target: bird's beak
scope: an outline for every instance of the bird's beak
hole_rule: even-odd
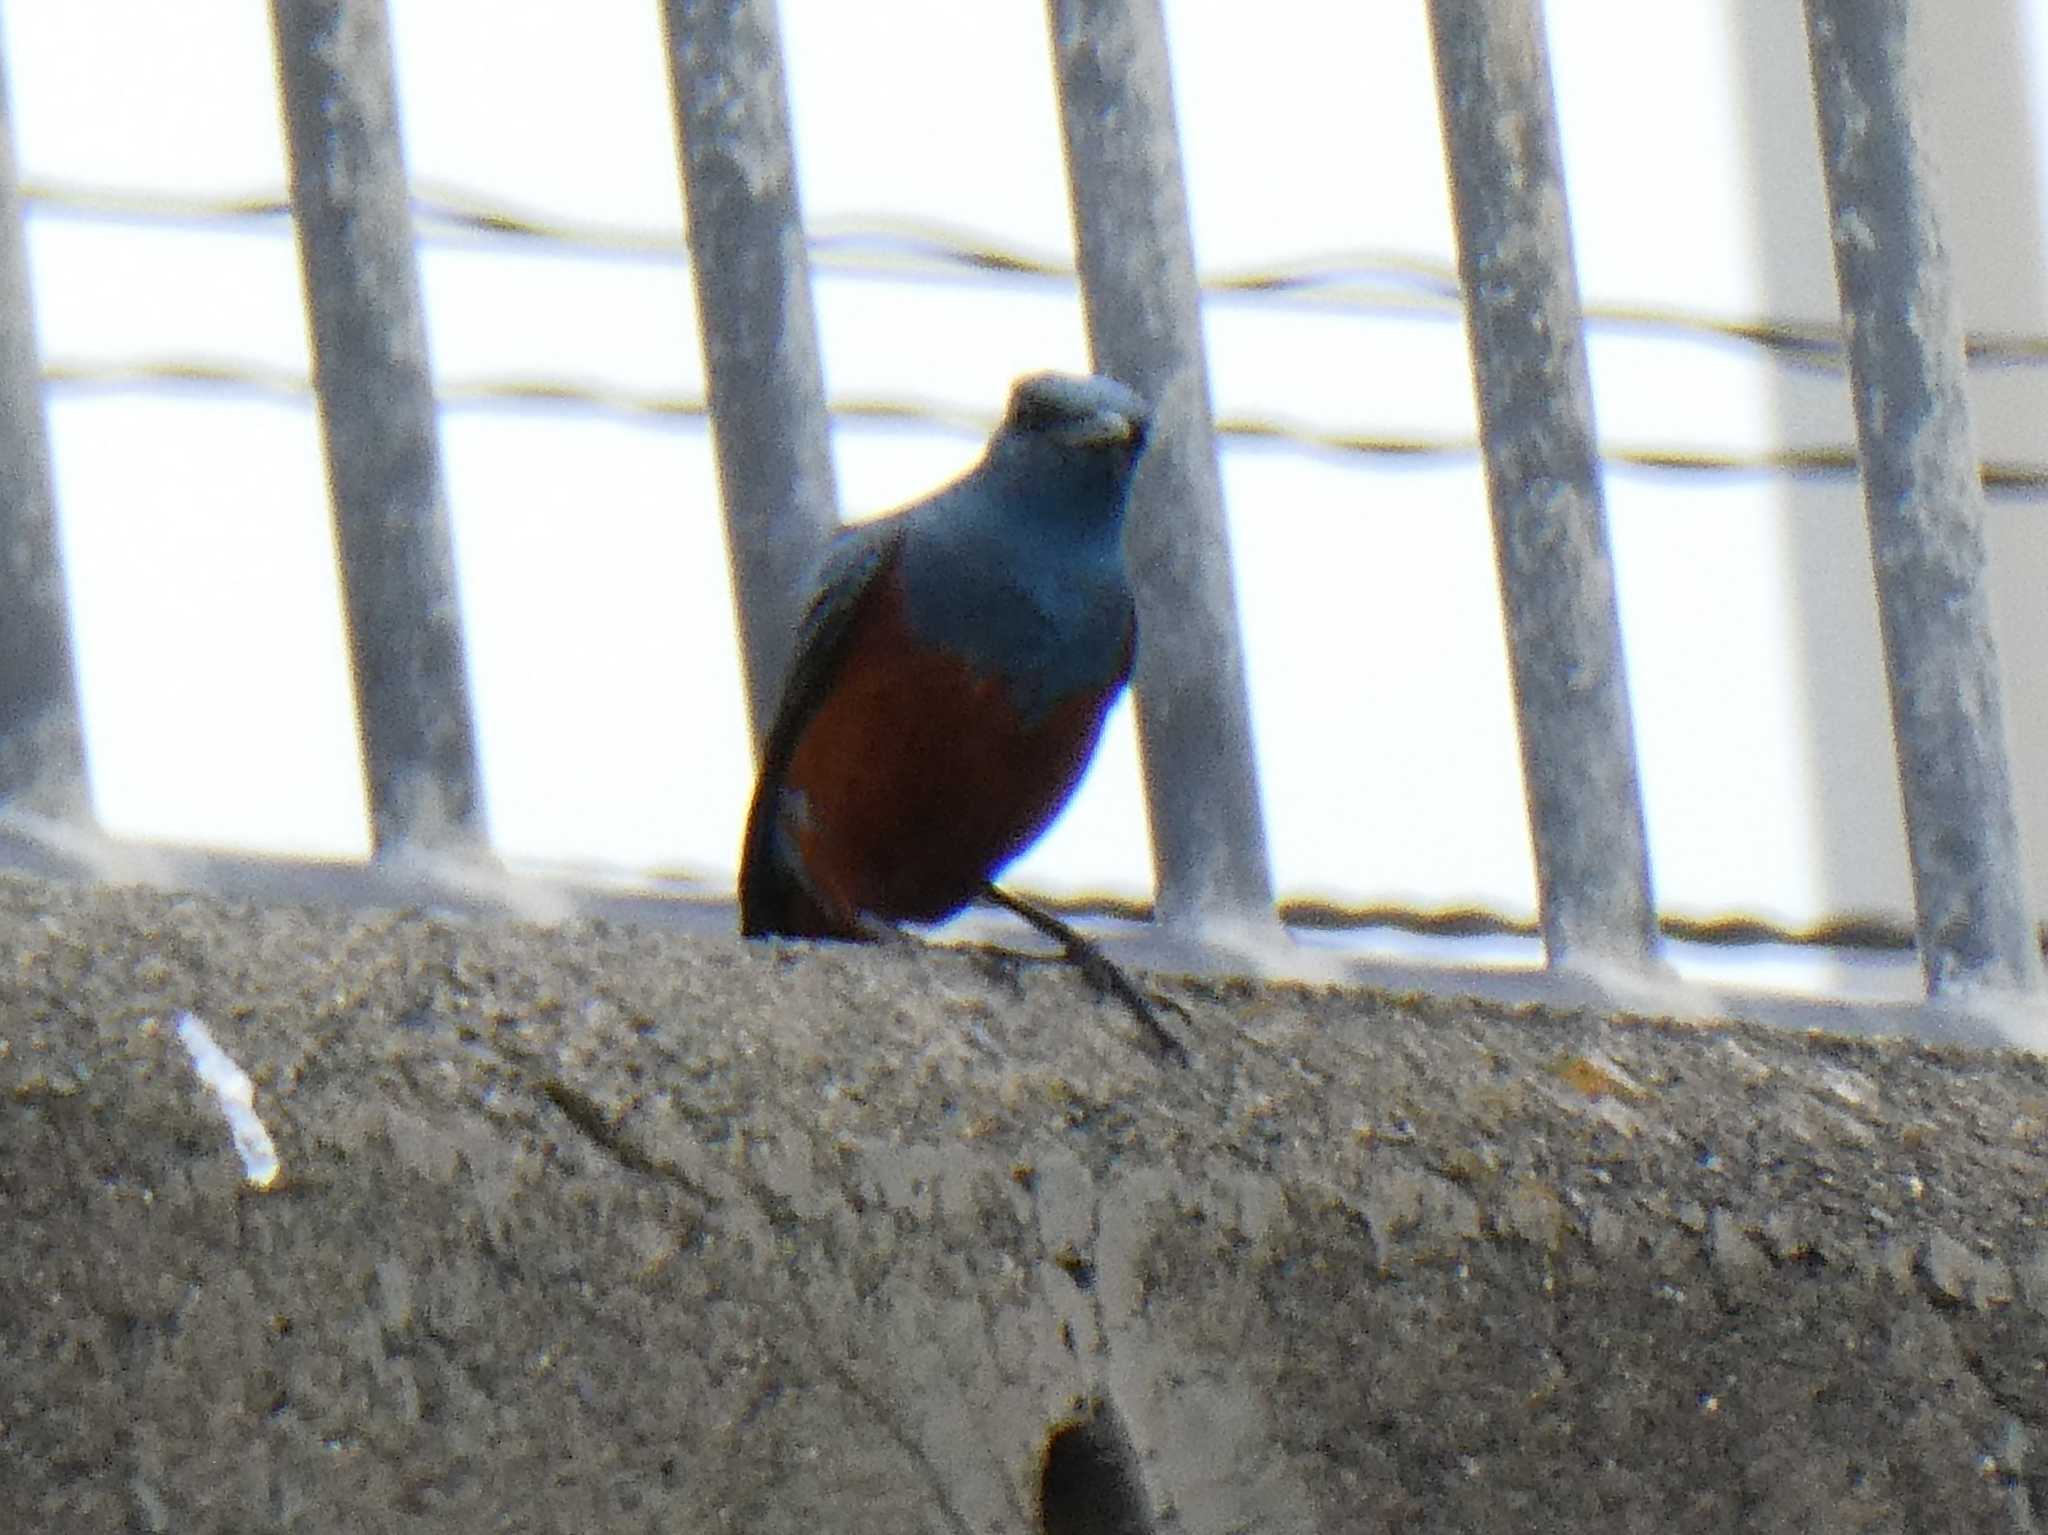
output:
[[[1090,448],[1126,446],[1135,451],[1143,446],[1146,434],[1145,422],[1118,412],[1104,410],[1072,426],[1068,439],[1073,445]]]

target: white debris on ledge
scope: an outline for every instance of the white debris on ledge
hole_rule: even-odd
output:
[[[214,1039],[199,1017],[186,1011],[177,1018],[176,1033],[190,1055],[193,1067],[203,1084],[212,1091],[229,1126],[236,1151],[243,1162],[247,1182],[257,1188],[268,1188],[276,1179],[281,1168],[271,1137],[253,1108],[254,1088],[250,1078]]]

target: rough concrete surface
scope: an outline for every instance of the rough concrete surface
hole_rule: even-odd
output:
[[[278,909],[0,878],[0,1530],[1813,1531],[2029,1530],[2048,1515],[2048,1064],[2022,1056],[1665,1024],[1354,991],[1175,982],[1195,1065],[1178,1071],[1137,1049],[1128,1020],[1063,968],[966,954],[804,950],[629,931]],[[283,1174],[254,1189],[174,1026],[190,1009],[250,1074]]]

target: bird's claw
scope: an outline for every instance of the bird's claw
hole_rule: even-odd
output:
[[[1184,1023],[1192,1023],[1192,1017],[1179,1002],[1142,991],[1123,970],[1095,943],[1056,915],[990,884],[985,891],[987,897],[1063,947],[1064,955],[1100,993],[1117,998],[1144,1030],[1149,1042],[1161,1057],[1183,1067],[1190,1065],[1190,1055],[1178,1036],[1161,1021],[1154,1007],[1155,1002],[1177,1013]]]

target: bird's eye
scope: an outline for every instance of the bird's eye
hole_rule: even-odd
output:
[[[1084,380],[1045,374],[1022,381],[1013,392],[1006,415],[1005,428],[1020,435],[1046,438],[1073,448],[1095,448],[1117,443],[1135,448],[1142,445],[1145,418],[1134,397],[1099,380]]]
[[[1053,427],[1069,416],[1070,412],[1063,410],[1057,402],[1035,391],[1021,391],[1014,403],[1011,414],[1014,424],[1021,429],[1036,431]]]

